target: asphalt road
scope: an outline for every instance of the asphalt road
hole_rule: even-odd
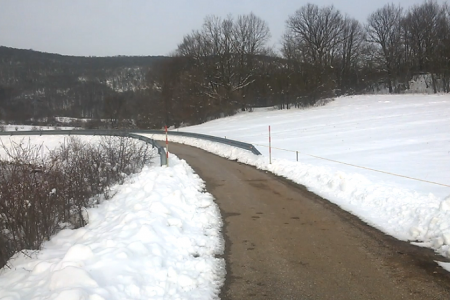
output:
[[[206,183],[207,191],[213,194],[220,208],[224,222],[223,231],[226,241],[227,278],[221,294],[221,299],[331,299],[335,300],[368,299],[450,299],[450,274],[439,267],[433,260],[443,260],[430,250],[417,247],[385,235],[327,201],[308,191],[303,187],[252,167],[227,160],[193,147],[171,144],[170,151],[187,161]]]

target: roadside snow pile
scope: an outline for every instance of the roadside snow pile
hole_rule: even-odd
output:
[[[335,203],[380,230],[401,240],[415,241],[422,246],[429,247],[450,258],[450,188],[353,167],[320,159],[302,154],[306,153],[342,162],[450,185],[450,95],[429,96],[425,95],[402,95],[398,96],[359,96],[339,98],[325,106],[303,110],[294,109],[281,111],[264,109],[210,122],[196,126],[183,128],[183,131],[203,133],[253,143],[264,155],[256,156],[247,151],[207,141],[190,138],[170,136],[170,141],[183,143],[201,148],[227,158],[255,166],[292,180],[307,187],[311,191]],[[272,126],[272,146],[292,151],[272,150],[272,164],[269,164],[268,151],[268,125]],[[154,138],[164,140],[163,136],[147,135]],[[297,163],[295,150],[301,151]]]
[[[145,167],[142,172],[127,179],[126,183],[116,188],[114,197],[95,208],[87,210],[89,222],[85,227],[74,230],[63,230],[43,245],[41,251],[28,251],[16,254],[0,272],[0,299],[62,299],[66,300],[85,299],[212,299],[217,298],[225,276],[224,259],[215,257],[223,253],[224,245],[220,232],[222,224],[219,211],[210,194],[203,192],[204,183],[184,161],[171,156],[170,167]]]

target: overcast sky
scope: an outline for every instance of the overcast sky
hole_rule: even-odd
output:
[[[183,36],[201,27],[204,17],[208,15],[215,15],[224,17],[228,14],[235,16],[252,12],[257,16],[268,22],[272,34],[271,45],[278,46],[285,27],[285,20],[302,6],[309,2],[322,6],[333,5],[343,13],[364,22],[369,14],[387,3],[399,4],[405,8],[425,2],[422,0],[280,0],[0,0],[0,45],[4,46],[70,55],[91,56],[136,55],[169,55],[182,40]],[[445,1],[439,0],[439,4]]]

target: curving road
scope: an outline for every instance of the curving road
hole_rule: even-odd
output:
[[[249,166],[228,160],[189,146],[170,144],[170,151],[187,161],[206,183],[207,190],[214,195],[222,213],[226,246],[227,278],[221,294],[221,299],[331,299],[335,300],[368,299],[450,299],[450,274],[438,267],[432,260],[443,260],[428,249],[415,247],[387,236],[363,223],[353,216],[297,185]]]

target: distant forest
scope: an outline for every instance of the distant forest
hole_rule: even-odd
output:
[[[41,121],[56,123],[55,116],[92,119],[89,126],[100,126],[95,120],[108,120],[108,126],[121,127],[160,128],[165,125],[195,124],[261,106],[277,106],[281,109],[312,106],[322,99],[343,95],[385,90],[391,93],[401,93],[409,89],[409,83],[414,76],[426,74],[430,79],[430,87],[435,92],[450,93],[450,7],[430,0],[406,10],[391,3],[373,12],[364,24],[342,13],[333,6],[320,7],[314,4],[306,4],[288,17],[280,49],[269,48],[270,31],[267,22],[252,14],[223,18],[212,16],[205,17],[202,27],[186,35],[170,57],[75,57],[0,47],[0,121],[11,123],[36,124]]]

